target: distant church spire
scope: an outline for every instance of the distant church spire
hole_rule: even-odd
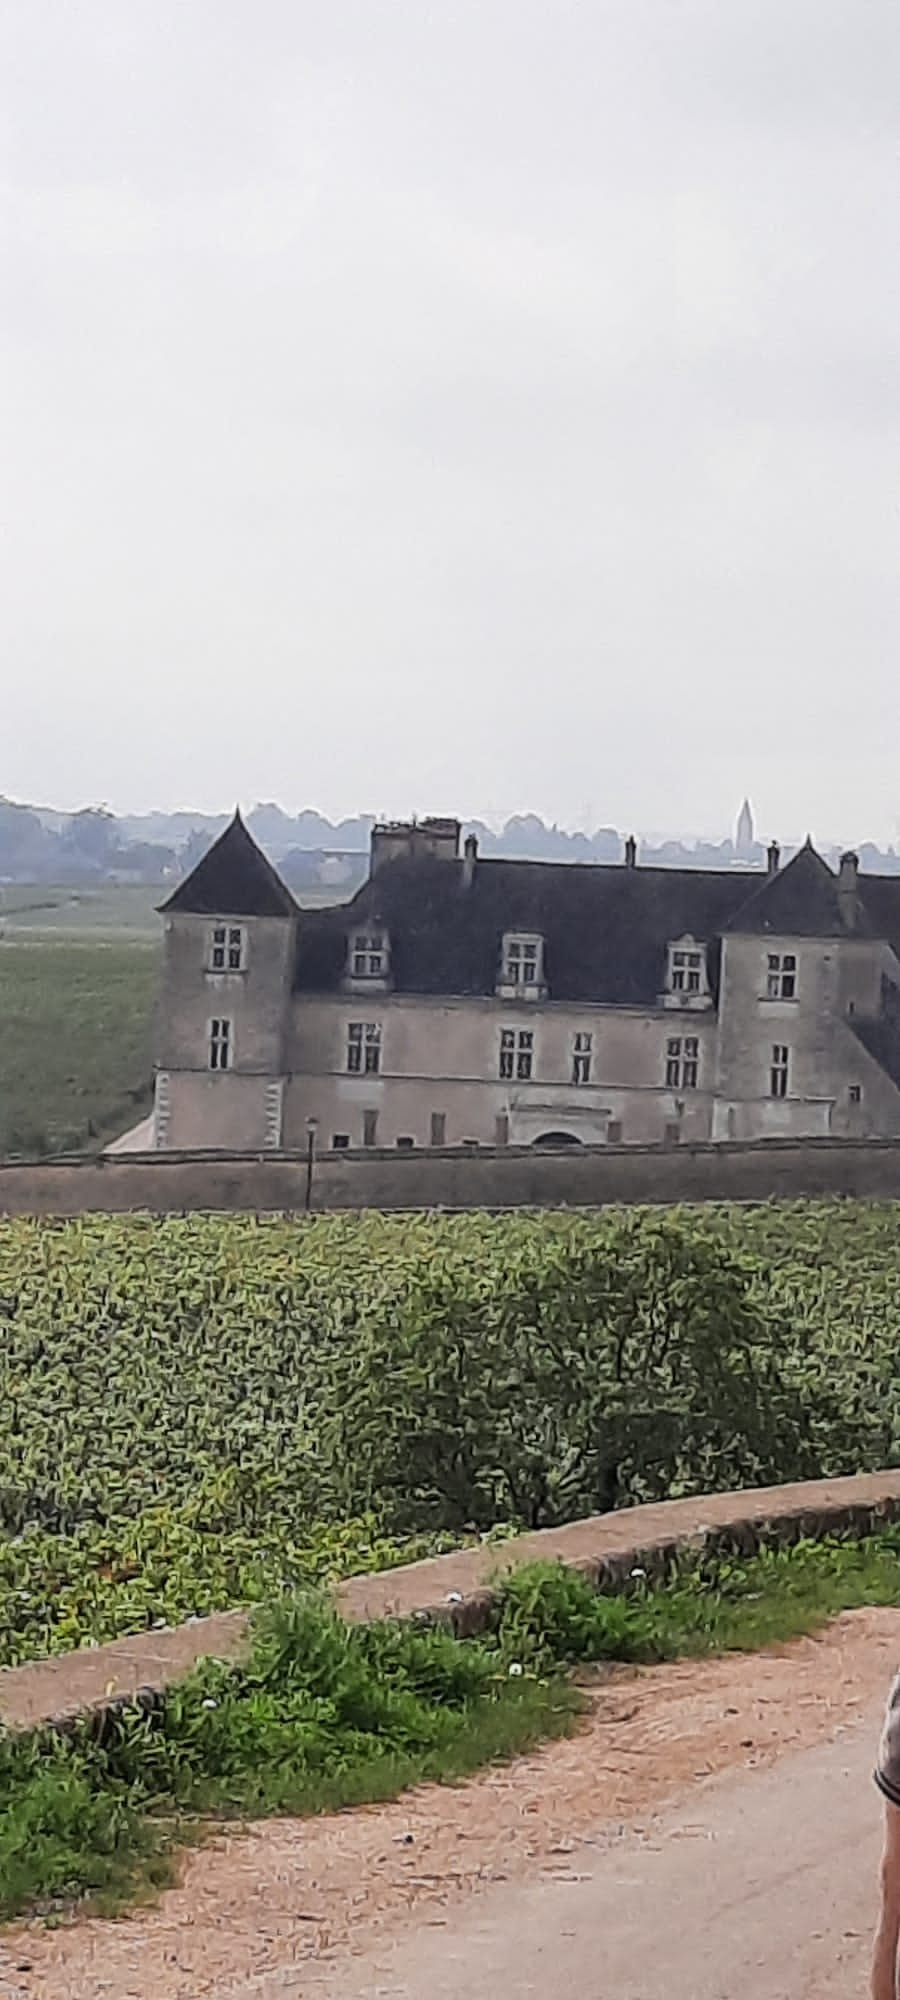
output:
[[[739,814],[736,833],[736,851],[738,855],[749,855],[752,851],[755,841],[755,833],[753,815],[749,800],[745,797]]]

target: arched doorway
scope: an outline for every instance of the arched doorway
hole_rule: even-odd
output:
[[[549,1149],[564,1149],[581,1146],[581,1141],[577,1135],[564,1131],[548,1131],[537,1136],[533,1142],[534,1146]]]

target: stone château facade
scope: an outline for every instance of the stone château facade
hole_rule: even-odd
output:
[[[163,906],[164,952],[155,1101],[155,1143],[159,1148],[302,1149],[313,1132],[319,1147],[551,1144],[900,1135],[900,877],[864,876],[849,853],[836,874],[808,842],[783,869],[773,845],[767,871],[640,868],[631,840],[619,866],[484,860],[453,819],[378,826],[373,833],[369,880],[350,903],[322,910],[302,910],[237,816]]]

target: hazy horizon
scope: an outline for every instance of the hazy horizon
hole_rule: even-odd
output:
[[[737,814],[729,827],[645,824],[632,822],[556,820],[533,812],[526,804],[509,815],[453,812],[462,824],[480,823],[498,835],[515,818],[539,818],[547,831],[557,830],[566,835],[584,834],[590,837],[613,829],[624,840],[630,833],[647,846],[682,842],[686,847],[735,841]],[[238,809],[246,821],[256,810],[277,807],[291,820],[305,814],[317,814],[335,827],[360,820],[378,820],[382,815],[365,805],[353,808],[344,814],[329,814],[310,802],[293,808],[271,799],[238,799],[206,808],[190,804],[132,809],[126,806],[114,815],[121,822],[166,818],[227,819]],[[822,850],[864,845],[872,839],[871,835],[805,827],[774,830],[758,824],[754,813],[754,841],[764,847],[773,839],[787,853],[809,838]],[[51,800],[5,800],[0,793],[0,801],[65,818],[69,812],[96,809],[114,810],[104,801],[83,800],[73,809]],[[873,843],[886,849],[898,843],[887,839]]]
[[[275,798],[289,811],[454,812],[492,822],[529,810],[567,827],[695,828],[697,837],[725,837],[748,791],[762,838],[893,842],[900,828],[900,787],[891,739],[898,714],[898,352],[896,107],[900,14],[887,0],[444,0],[78,0],[11,0],[0,18],[0,127],[3,751],[0,792],[66,810],[102,801],[118,812],[221,809]]]

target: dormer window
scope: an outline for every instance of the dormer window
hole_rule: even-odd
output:
[[[708,999],[709,991],[706,946],[689,935],[670,942],[668,949],[667,995],[678,1004],[687,1005]]]
[[[352,933],[350,941],[348,970],[353,981],[383,980],[387,977],[389,960],[389,946],[386,932],[378,928]]]
[[[245,969],[246,957],[246,931],[242,926],[230,925],[215,925],[212,930],[210,944],[209,969],[215,972],[240,972]]]
[[[541,935],[526,933],[506,933],[502,942],[500,977],[499,981],[500,989],[515,997],[539,997],[544,989],[544,942]]]

